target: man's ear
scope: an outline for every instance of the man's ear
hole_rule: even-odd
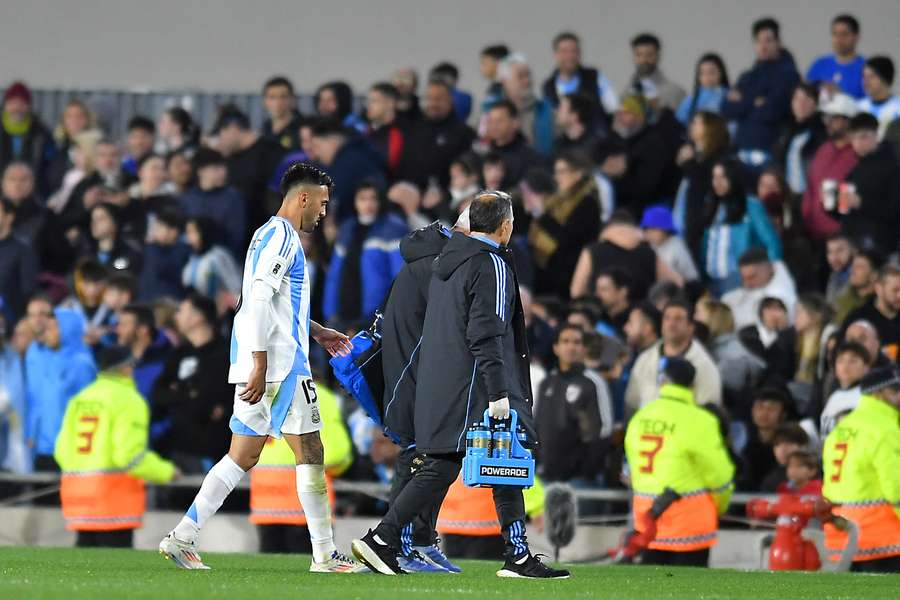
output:
[[[304,208],[308,205],[309,201],[309,193],[306,191],[298,191],[298,200],[301,207]]]

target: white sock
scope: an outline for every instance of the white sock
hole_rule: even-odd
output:
[[[245,471],[226,455],[208,472],[191,506],[174,531],[176,539],[188,542],[194,542],[198,539],[200,530],[208,519],[219,509],[226,498],[245,475]]]
[[[296,466],[296,482],[298,496],[306,517],[313,551],[313,558],[315,562],[327,561],[336,550],[333,539],[330,502],[328,496],[325,475],[325,469],[323,465],[301,464]]]

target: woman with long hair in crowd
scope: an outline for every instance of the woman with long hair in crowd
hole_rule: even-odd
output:
[[[802,196],[806,188],[806,176],[813,158],[820,145],[829,138],[819,108],[819,86],[814,83],[799,83],[794,89],[791,99],[792,122],[776,142],[773,152],[775,164],[779,166],[784,173],[792,194]]]
[[[197,149],[199,143],[200,131],[189,112],[180,106],[174,106],[165,110],[160,117],[157,126],[157,132],[158,138],[156,150],[159,154],[164,155],[177,152],[182,153],[189,159]]]
[[[678,120],[687,126],[697,111],[704,111],[719,114],[721,105],[730,86],[727,69],[721,56],[715,53],[707,53],[702,55],[696,63],[693,92],[683,98],[675,113]]]
[[[185,287],[216,300],[221,313],[229,306],[233,308],[240,293],[242,276],[237,264],[229,251],[219,243],[220,232],[215,220],[203,217],[195,217],[187,220],[185,230],[186,240],[192,251],[192,255],[182,271],[182,282]]]
[[[824,349],[828,338],[837,329],[835,325],[831,323],[832,311],[824,297],[819,294],[807,294],[800,297],[797,303],[794,327],[796,332],[796,352],[797,362],[794,381],[812,385],[821,379],[824,373]]]
[[[85,102],[73,97],[66,104],[60,116],[59,122],[52,133],[57,147],[57,153],[47,171],[48,189],[54,193],[63,183],[63,179],[66,174],[74,165],[74,158],[75,139],[79,134],[96,126],[96,118]]]
[[[701,264],[710,282],[710,289],[715,295],[720,296],[741,285],[738,259],[747,250],[760,247],[765,249],[771,260],[780,260],[782,253],[781,242],[761,202],[745,192],[742,182],[740,164],[733,160],[720,160],[715,162],[712,169],[711,186],[705,213],[706,225],[703,236]]]

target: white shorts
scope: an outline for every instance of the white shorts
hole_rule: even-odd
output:
[[[269,436],[280,438],[282,434],[300,435],[320,431],[322,426],[314,381],[309,377],[297,374],[290,374],[284,382],[266,383],[266,391],[262,399],[254,405],[239,398],[247,384],[236,384],[233,411],[229,426],[233,433],[251,436]]]

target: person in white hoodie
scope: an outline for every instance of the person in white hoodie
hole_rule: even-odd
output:
[[[794,311],[797,300],[796,286],[791,275],[782,261],[771,261],[765,249],[755,247],[745,252],[739,259],[739,266],[742,285],[724,295],[721,300],[732,309],[736,330],[751,325],[758,324],[759,305],[762,299],[769,297],[778,298],[783,302],[787,310],[790,323],[794,321]]]

